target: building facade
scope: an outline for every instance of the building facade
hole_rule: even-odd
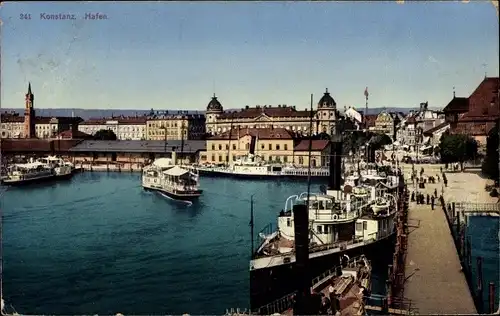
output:
[[[200,161],[215,164],[231,164],[240,158],[250,154],[260,157],[262,160],[273,163],[280,163],[307,166],[309,162],[308,157],[309,141],[299,141],[295,139],[293,133],[286,129],[282,128],[238,128],[210,137],[207,141],[206,152],[201,154]],[[312,167],[326,166],[328,163],[329,151],[329,142],[325,140],[314,140],[311,156],[311,163]]]
[[[151,140],[199,140],[204,138],[206,133],[205,130],[205,116],[201,114],[188,114],[184,113],[170,114],[166,112],[162,114],[152,114],[148,117],[146,125],[146,139]]]
[[[450,122],[450,132],[468,135],[476,139],[480,145],[485,145],[487,136],[490,130],[494,127],[496,122],[500,118],[499,103],[500,77],[485,77],[483,80],[467,99],[467,101],[454,97],[443,111],[447,114],[448,121]]]
[[[323,132],[332,135],[336,133],[336,122],[338,114],[336,103],[330,94],[327,90],[317,104],[316,110],[311,113],[310,109],[297,110],[295,106],[283,105],[274,106],[268,105],[258,105],[254,107],[247,106],[239,111],[224,111],[223,106],[215,95],[207,105],[206,114],[206,132],[212,135],[217,135],[238,128],[260,129],[273,128],[283,128],[296,134],[306,136],[321,133]],[[310,131],[310,120],[311,114],[313,117],[313,126]]]
[[[388,135],[393,140],[395,139],[396,133],[395,134],[397,124],[399,123],[399,119],[397,114],[390,113],[386,111],[383,111],[378,114],[373,127],[372,126],[371,130],[377,133],[384,134]]]
[[[399,123],[397,127],[396,136],[396,140],[400,145],[409,149],[410,150],[414,150],[417,142],[417,123],[414,115],[410,114]]]
[[[75,131],[78,129],[78,125],[83,121],[80,117],[44,117],[36,116],[36,112],[34,106],[34,95],[31,89],[31,84],[29,84],[27,93],[25,96],[25,105],[24,116],[22,116],[17,113],[1,113],[1,129],[0,134],[2,138],[38,138],[45,139],[54,138],[63,131]]]
[[[116,135],[118,140],[146,140],[146,126],[147,118],[144,116],[126,117],[123,116],[119,117],[90,119],[81,123],[78,130],[83,133],[91,135],[95,135],[100,130],[111,130]]]

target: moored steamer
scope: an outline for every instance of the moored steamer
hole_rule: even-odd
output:
[[[199,175],[191,170],[175,165],[175,153],[172,159],[163,158],[156,160],[150,165],[144,168],[142,178],[142,185],[145,190],[150,190],[159,192],[173,199],[178,200],[190,201],[198,198],[203,192],[199,187]]]
[[[259,234],[262,241],[254,253],[250,263],[251,308],[254,310],[290,293],[294,285],[293,279],[296,273],[296,249],[294,249],[294,216],[292,210],[295,204],[306,203],[308,210],[309,266],[311,276],[315,276],[330,268],[332,262],[338,262],[342,256],[353,257],[363,254],[376,254],[382,250],[392,249],[395,234],[394,225],[394,217],[397,207],[397,196],[396,192],[399,182],[399,176],[380,173],[367,166],[369,170],[346,176],[344,185],[340,186],[340,158],[331,160],[333,178],[330,177],[329,190],[321,194],[305,194],[289,197],[285,206],[278,216],[278,228],[274,231],[268,230]],[[336,146],[333,156],[340,156],[342,146]]]

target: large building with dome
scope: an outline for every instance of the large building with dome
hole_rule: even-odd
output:
[[[223,133],[232,129],[245,128],[257,129],[274,128],[282,128],[298,135],[306,136],[321,133],[326,133],[331,135],[336,134],[336,121],[339,114],[337,110],[336,103],[327,88],[324,94],[319,101],[315,110],[313,110],[313,128],[310,132],[310,110],[306,108],[302,110],[290,105],[279,105],[275,106],[267,105],[258,105],[254,107],[247,106],[241,110],[231,111],[224,111],[223,106],[216,96],[214,95],[207,106],[206,113],[206,132],[212,135],[218,135]]]

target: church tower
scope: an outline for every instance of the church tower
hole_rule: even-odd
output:
[[[317,108],[318,133],[326,133],[330,135],[336,135],[336,123],[337,115],[336,102],[331,96],[327,88],[324,94],[318,103]]]
[[[34,138],[36,137],[35,130],[35,119],[34,100],[34,96],[31,89],[31,84],[29,83],[27,95],[26,93],[25,98],[25,102],[24,125],[24,137],[27,138]]]
[[[217,120],[219,116],[219,115],[223,113],[223,107],[218,99],[217,98],[215,94],[215,92],[211,100],[208,104],[206,110],[206,129],[207,133],[214,135],[217,133]]]

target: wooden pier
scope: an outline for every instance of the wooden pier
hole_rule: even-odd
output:
[[[408,244],[405,259],[405,277],[403,283],[405,298],[409,299],[418,310],[419,314],[477,314],[476,306],[468,284],[448,221],[447,216],[440,204],[439,199],[435,199],[434,211],[430,204],[418,204],[412,201],[409,206],[407,229]],[[435,189],[441,193],[444,189],[442,183],[426,183],[424,188],[411,188],[416,192],[433,195]]]

